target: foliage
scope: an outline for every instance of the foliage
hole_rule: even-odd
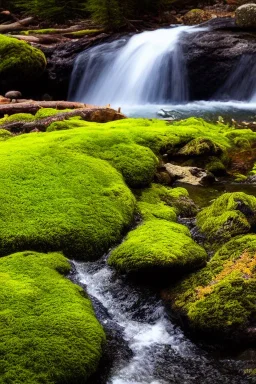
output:
[[[219,334],[225,334],[234,337],[232,333],[235,329],[240,330],[236,336],[241,337],[250,323],[255,318],[256,282],[256,235],[249,234],[244,236],[239,236],[227,243],[217,251],[205,268],[191,275],[179,283],[174,287],[169,289],[165,297],[171,304],[173,309],[187,318],[191,327],[198,331],[213,333],[217,336]]]
[[[1,384],[15,383],[20,384],[46,384],[84,382],[96,369],[100,358],[105,337],[102,327],[96,319],[90,301],[85,295],[83,289],[75,285],[59,273],[67,275],[70,270],[70,264],[62,255],[57,253],[43,254],[31,252],[22,252],[5,257],[0,260],[0,318]]]
[[[46,60],[44,54],[38,49],[32,47],[24,41],[20,41],[14,38],[3,36],[5,35],[0,35],[0,55],[1,59],[0,68],[0,75],[2,79],[14,81],[22,78],[29,79],[33,79],[41,75],[45,68],[46,64]]]

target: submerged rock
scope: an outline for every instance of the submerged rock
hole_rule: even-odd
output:
[[[10,255],[0,260],[1,275],[0,280],[0,324],[1,332],[0,345],[2,362],[1,367],[1,381],[7,383],[64,383],[85,382],[96,370],[101,356],[105,338],[104,331],[96,318],[90,301],[86,296],[83,289],[72,283],[62,275],[67,275],[71,268],[68,260],[61,253],[50,253],[46,254],[31,252],[24,252]]]
[[[236,23],[239,27],[248,28],[255,28],[256,30],[256,4],[252,4],[245,4],[236,9]]]
[[[185,320],[187,325],[193,330],[212,339],[215,343],[219,338],[226,339],[233,343],[245,342],[250,344],[256,342],[255,321],[256,279],[256,260],[255,256],[256,252],[256,235],[252,234],[237,237],[224,245],[214,256],[203,270],[192,274],[176,285],[163,293],[164,298],[174,311]]]
[[[193,185],[206,185],[214,182],[215,180],[214,175],[209,172],[203,169],[195,167],[192,167],[180,166],[169,163],[165,164],[166,169],[169,174],[174,181],[177,180],[181,181],[181,182]]]

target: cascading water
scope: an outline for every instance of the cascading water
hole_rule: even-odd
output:
[[[97,262],[75,263],[76,273],[76,281],[82,285],[86,285],[87,291],[95,305],[96,314],[105,328],[110,328],[122,333],[123,344],[127,343],[132,353],[120,357],[121,351],[119,349],[112,369],[107,378],[96,380],[101,384],[195,384],[248,384],[249,380],[239,374],[239,369],[244,368],[241,363],[227,360],[219,361],[209,358],[203,350],[197,347],[185,337],[181,330],[170,321],[163,305],[153,292],[146,288],[141,288],[129,282],[123,277],[115,275],[114,271],[107,266],[104,257]]]
[[[111,104],[116,105],[139,105],[149,103],[173,103],[184,102],[188,100],[188,88],[185,61],[179,41],[182,34],[197,32],[199,28],[183,26],[173,28],[163,29],[137,34],[127,41],[123,39],[112,43],[107,43],[88,50],[78,56],[73,70],[70,87],[69,98],[97,105]]]
[[[219,89],[214,98],[218,100],[232,100],[252,102],[256,102],[256,64],[254,55],[243,55],[222,87]]]

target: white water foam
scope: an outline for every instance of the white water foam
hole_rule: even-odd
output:
[[[72,73],[69,98],[87,103],[98,105],[111,104],[111,105],[124,104],[136,105],[148,103],[171,103],[184,102],[188,100],[188,87],[185,61],[179,41],[182,34],[202,31],[207,29],[186,26],[145,32],[135,35],[123,46],[125,40],[120,40],[113,43],[106,43],[88,50],[78,56]]]

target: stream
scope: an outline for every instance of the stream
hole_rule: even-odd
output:
[[[228,357],[222,358],[212,356],[201,347],[196,345],[186,337],[180,328],[171,321],[162,302],[154,291],[147,287],[141,287],[129,281],[123,276],[118,276],[106,263],[106,255],[101,260],[94,262],[74,262],[76,273],[75,280],[86,289],[93,303],[98,318],[106,330],[114,330],[121,333],[122,343],[128,347],[131,353],[123,352],[121,347],[115,354],[112,368],[106,377],[97,377],[97,383],[106,384],[193,384],[247,384],[253,382],[243,376],[242,371],[253,365],[254,353],[248,355],[248,351],[241,357],[234,358]],[[95,383],[96,379],[91,382]]]

